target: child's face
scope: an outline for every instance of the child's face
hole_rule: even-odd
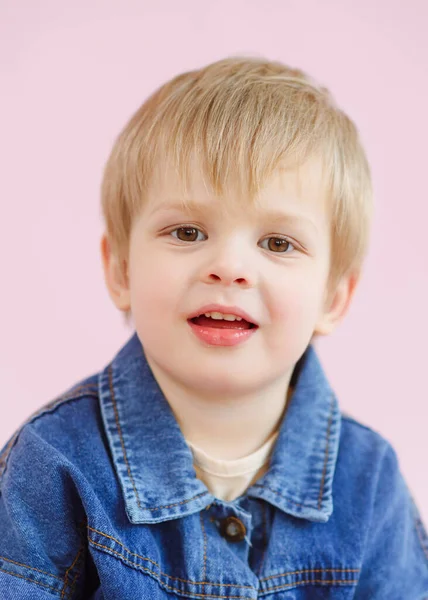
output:
[[[221,212],[224,201],[209,195],[200,178],[195,177],[188,195],[201,206],[200,213],[192,212],[188,214],[177,208],[167,208],[177,197],[178,186],[171,172],[150,191],[149,198],[132,230],[128,268],[129,284],[116,299],[116,305],[123,309],[131,308],[136,329],[149,362],[187,388],[215,393],[259,391],[291,371],[315,333],[329,333],[349,299],[349,284],[343,285],[332,314],[325,305],[326,289],[330,265],[330,221],[319,162],[313,159],[298,170],[285,171],[274,176],[261,195],[262,213],[248,205],[231,213]],[[259,325],[246,340],[234,346],[211,344],[197,337],[187,319],[201,308],[212,303],[240,307]],[[283,221],[276,221],[267,215],[270,211],[284,215]],[[290,244],[280,242],[272,237],[287,239]]]

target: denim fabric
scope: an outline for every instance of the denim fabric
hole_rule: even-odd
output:
[[[88,599],[107,600],[225,599],[316,600],[419,600],[428,599],[428,541],[426,531],[399,468],[395,451],[384,438],[341,412],[312,345],[308,347],[296,370],[295,390],[283,421],[268,472],[235,501],[228,503],[212,496],[204,484],[195,477],[191,454],[175,418],[146,361],[140,341],[135,333],[105,369],[81,382],[33,415],[15,434],[0,454],[0,600]],[[233,516],[243,532],[239,541],[225,533],[223,524]]]

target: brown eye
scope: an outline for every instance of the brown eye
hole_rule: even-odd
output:
[[[271,238],[266,238],[267,242],[268,249],[275,253],[288,253],[289,249],[294,249],[293,244],[287,240],[283,238],[275,237],[269,237]]]
[[[194,227],[179,227],[169,233],[178,239],[178,240],[186,242],[190,242],[197,241],[197,237],[200,230]],[[173,235],[176,231],[178,235]]]

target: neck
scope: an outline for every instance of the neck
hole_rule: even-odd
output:
[[[292,370],[284,376],[272,383],[269,388],[241,395],[201,395],[200,390],[191,390],[172,379],[147,357],[148,362],[159,385],[172,410],[186,440],[192,443],[214,458],[234,460],[250,454],[260,448],[279,427],[284,417],[292,391],[289,386]]]

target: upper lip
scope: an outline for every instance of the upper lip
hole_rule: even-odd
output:
[[[195,317],[197,317],[203,314],[213,312],[218,312],[224,314],[231,314],[242,318],[258,327],[258,323],[246,312],[242,309],[236,306],[226,306],[218,304],[210,304],[201,307],[192,313],[188,318],[189,320]]]

